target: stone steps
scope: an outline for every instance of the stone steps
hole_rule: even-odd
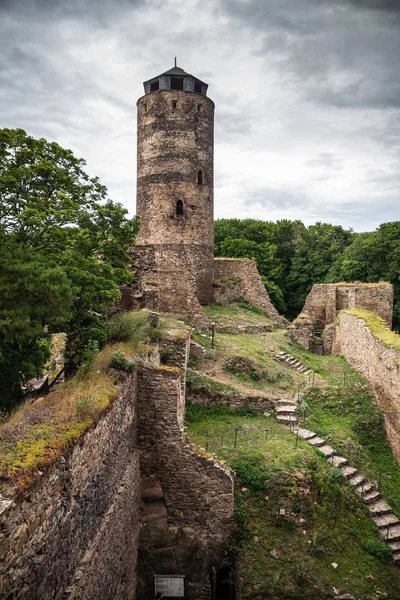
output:
[[[309,368],[300,361],[291,355],[283,351],[279,352],[280,353],[275,354],[275,358],[293,368],[297,370],[302,374],[308,374],[312,372]]]
[[[396,541],[400,541],[400,525],[396,525],[392,527],[390,526],[386,528],[379,529],[379,532],[383,540],[387,542],[387,543]]]
[[[362,485],[358,486],[355,491],[356,491],[356,493],[364,498],[367,494],[375,490],[375,485],[367,480],[364,481]]]
[[[349,482],[351,486],[355,487],[359,486],[365,482],[366,480],[366,478],[362,475],[358,473],[349,479]]]
[[[308,439],[307,441],[312,445],[317,447],[325,445],[325,443],[326,443],[324,439],[316,435],[313,437]]]
[[[372,517],[375,523],[379,529],[384,528],[388,528],[386,527],[400,525],[400,521],[399,520],[393,513],[391,513],[381,516],[374,516]]]
[[[392,512],[392,510],[388,503],[385,500],[381,499],[374,503],[375,504],[371,504],[367,507],[372,515],[381,515],[388,514]]]
[[[333,466],[337,468],[344,467],[342,466],[348,465],[348,460],[345,458],[338,455],[334,455],[329,459],[329,463]]]
[[[374,503],[381,498],[380,493],[376,490],[373,491],[369,493],[364,496],[363,497],[364,502],[368,504],[372,504]]]
[[[400,564],[400,521],[386,501],[382,499],[379,492],[376,488],[374,483],[369,481],[355,468],[349,464],[347,458],[337,455],[335,449],[328,444],[325,440],[314,432],[305,428],[298,427],[293,429],[293,432],[313,446],[323,454],[332,466],[339,468],[343,476],[361,498],[368,506],[369,511],[381,537],[391,547],[393,561]]]

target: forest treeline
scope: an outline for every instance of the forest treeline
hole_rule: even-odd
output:
[[[282,220],[275,222],[250,219],[223,219],[215,221],[215,255],[219,256],[254,259],[267,289],[276,308],[291,320],[300,313],[307,295],[315,283],[352,282],[360,281],[365,282],[389,281],[393,284],[395,297],[393,325],[396,330],[400,329],[400,221],[384,223],[373,232],[357,233],[341,226],[318,222],[314,225],[307,227],[299,220]]]

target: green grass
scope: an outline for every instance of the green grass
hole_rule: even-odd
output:
[[[363,319],[373,335],[385,345],[389,347],[393,347],[400,351],[400,335],[388,329],[385,322],[377,313],[358,308],[345,310],[346,313],[361,319]]]
[[[234,395],[240,393],[234,387],[217,381],[195,371],[189,368],[187,370],[186,385],[189,392],[200,395],[208,395],[213,398],[217,398],[228,394]]]
[[[322,390],[318,388],[312,388],[306,393],[305,398],[307,409],[306,426],[325,438],[329,437],[330,442],[336,450],[347,456],[349,451],[349,442],[359,450],[350,449],[350,461],[353,466],[357,467],[364,476],[374,481],[379,481],[381,471],[385,474],[383,478],[385,488],[381,490],[382,495],[391,503],[396,503],[399,509],[393,508],[400,518],[400,468],[394,457],[385,433],[382,413],[375,403],[374,398],[367,384],[352,384],[338,389]]]
[[[208,408],[188,405],[186,422],[191,439],[209,450],[228,463],[236,472],[236,527],[227,546],[229,555],[239,558],[243,598],[268,597],[291,599],[314,600],[333,597],[333,586],[342,594],[348,593],[364,600],[377,599],[377,590],[387,595],[385,600],[398,600],[400,587],[400,570],[388,561],[388,552],[380,541],[377,531],[364,506],[344,482],[339,471],[329,466],[316,449],[300,439],[296,448],[295,438],[271,416],[266,417],[244,409],[242,414],[224,407]],[[330,565],[334,561],[339,565],[336,570]],[[283,507],[286,515],[278,515]],[[235,429],[237,433],[237,443],[235,448]]]
[[[273,320],[266,315],[259,309],[244,301],[238,301],[228,305],[216,304],[212,304],[205,307],[205,312],[208,317],[218,325],[236,326],[247,325],[263,325],[272,326]]]

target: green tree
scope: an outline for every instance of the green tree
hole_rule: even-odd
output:
[[[57,144],[29,136],[21,129],[2,129],[0,135],[0,374],[8,374],[8,381],[0,390],[0,402],[10,402],[6,390],[17,390],[30,377],[39,375],[45,361],[50,333],[63,330],[68,334],[67,357],[69,371],[73,371],[92,342],[104,343],[105,338],[105,315],[119,296],[119,286],[129,280],[127,248],[134,240],[137,227],[136,219],[127,219],[125,209],[107,198],[107,191],[97,178],[90,178],[84,170],[85,162]],[[10,367],[20,360],[21,368]]]
[[[346,247],[350,245],[354,237],[352,230],[346,230],[339,226],[319,222],[304,229],[298,239],[296,250],[291,263],[290,272],[287,279],[286,298],[288,309],[288,315],[293,318],[301,311],[305,298],[315,283],[322,283],[328,280],[330,271],[335,262],[339,260]]]
[[[400,221],[382,223],[375,232],[359,234],[355,238],[352,244],[346,248],[333,266],[329,275],[331,281],[358,281],[371,282],[388,281],[393,284],[394,294],[393,328],[400,329]]]

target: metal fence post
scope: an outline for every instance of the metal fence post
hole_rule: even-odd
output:
[[[235,428],[235,433],[234,444],[234,448],[238,447],[237,446],[237,438],[238,430],[239,429]]]
[[[298,428],[296,431],[296,440],[295,447],[297,450],[298,444]]]
[[[215,324],[216,323],[212,322],[211,327],[211,348],[214,349],[214,345],[215,329]]]

